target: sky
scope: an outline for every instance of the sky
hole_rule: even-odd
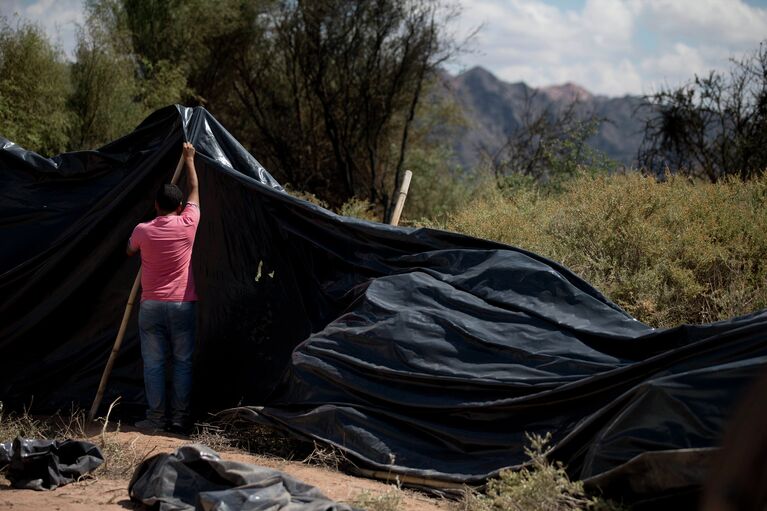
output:
[[[534,87],[574,82],[596,94],[619,96],[626,94],[648,94],[664,86],[676,86],[689,80],[696,74],[706,74],[711,70],[727,71],[731,58],[740,58],[758,48],[761,41],[767,38],[767,0],[456,0],[463,12],[450,28],[460,39],[479,26],[479,32],[469,45],[469,50],[449,66],[450,72],[457,73],[481,65],[503,80],[511,82],[523,81]],[[71,58],[78,24],[83,22],[82,0],[0,0],[0,15],[12,19],[14,13],[39,23]]]

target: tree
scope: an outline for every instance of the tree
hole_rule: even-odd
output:
[[[68,70],[61,51],[50,43],[39,26],[18,20],[16,27],[11,27],[5,18],[0,18],[0,134],[28,149],[45,154],[56,154],[64,150],[67,144],[67,134],[71,121],[66,105],[70,84]]]
[[[158,69],[186,77],[185,103],[204,105],[255,153],[276,178],[296,189],[311,191],[336,208],[354,196],[377,204],[386,218],[393,204],[396,189],[403,174],[418,107],[439,65],[457,49],[444,34],[445,23],[456,11],[439,0],[251,0],[187,0],[90,0],[88,4],[106,33],[113,34],[113,50],[136,67],[140,100],[146,105],[146,85],[157,81]]]
[[[612,162],[604,155],[589,146],[586,141],[598,131],[600,123],[605,121],[584,110],[580,102],[574,100],[562,108],[556,109],[548,105],[544,106],[535,101],[536,92],[526,98],[524,111],[521,117],[521,126],[508,136],[505,144],[491,154],[485,151],[484,157],[491,167],[499,187],[504,188],[520,181],[533,183],[555,185],[561,180],[574,176],[579,168],[587,167],[592,170],[607,170]]]
[[[488,185],[492,186],[492,178],[482,168],[466,169],[460,166],[450,143],[469,124],[454,95],[449,92],[449,84],[445,82],[445,76],[440,76],[428,83],[426,88],[429,92],[419,104],[410,134],[409,146],[404,167],[413,171],[413,177],[404,212],[408,220],[443,219],[459,209],[474,197],[484,192]]]
[[[728,74],[712,71],[706,76],[695,76],[692,82],[676,88],[666,88],[646,98],[650,107],[658,113],[650,117],[645,126],[644,139],[638,156],[641,166],[656,172],[663,172],[667,168],[707,179],[714,182],[726,175],[736,175],[744,179],[760,174],[767,168],[767,43],[762,43],[757,51],[739,61],[734,61]]]
[[[92,7],[89,7],[85,26],[79,30],[75,52],[76,61],[72,65],[72,77],[74,88],[69,103],[75,117],[71,132],[71,148],[90,148],[95,147],[126,133],[140,121],[143,111],[135,100],[138,92],[138,85],[134,76],[134,65],[132,60],[115,49],[113,42],[115,35],[106,31]]]
[[[152,63],[137,58],[133,51],[130,33],[124,26],[124,17],[120,4],[112,0],[86,3],[86,22],[79,30],[75,55],[76,60],[72,65],[72,80],[75,87],[68,103],[75,117],[72,127],[70,144],[72,148],[91,148],[112,140],[130,131],[149,113],[157,108],[180,101],[186,90],[186,78],[176,67],[168,65],[164,60]]]
[[[454,48],[441,37],[445,17],[452,14],[437,1],[391,0],[366,1],[346,0],[318,0],[311,2],[284,1],[275,4],[260,14],[258,28],[235,60],[234,88],[238,102],[232,106],[245,114],[252,144],[275,174],[300,189],[310,189],[335,207],[356,195],[381,206],[386,218],[393,204],[395,188],[400,181],[417,107],[425,93],[425,86]]]

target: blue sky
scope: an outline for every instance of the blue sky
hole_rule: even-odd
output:
[[[449,68],[456,73],[479,64],[506,81],[524,81],[534,86],[541,86],[574,82],[597,94],[614,95],[649,93],[663,85],[676,85],[712,69],[727,69],[730,58],[738,58],[758,48],[760,41],[767,38],[767,0],[453,0],[461,6],[463,12],[451,29],[460,36],[481,25],[481,29],[470,47],[472,51],[463,55]],[[15,12],[40,24],[70,56],[74,45],[77,23],[82,23],[82,0],[0,0],[0,14],[11,18]]]

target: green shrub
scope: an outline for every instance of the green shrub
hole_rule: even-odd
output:
[[[715,184],[695,182],[673,175],[663,182],[633,173],[622,175],[581,175],[566,183],[560,193],[543,193],[532,187],[523,187],[503,193],[497,192],[471,202],[444,220],[429,225],[496,240],[533,251],[565,265],[584,278],[638,319],[654,326],[671,326],[682,323],[703,323],[727,318],[767,307],[767,263],[767,176],[750,181],[728,180]]]
[[[354,217],[366,220],[380,222],[382,216],[377,211],[375,206],[369,202],[358,198],[352,198],[343,204],[337,211],[339,215]]]
[[[518,470],[504,470],[495,478],[488,481],[485,495],[472,490],[467,490],[457,507],[459,511],[537,511],[620,510],[620,506],[611,501],[602,498],[587,495],[581,481],[571,481],[562,463],[547,460],[546,455],[551,437],[548,433],[544,438],[539,435],[527,435],[530,446],[525,448],[525,452],[530,459],[529,463]]]

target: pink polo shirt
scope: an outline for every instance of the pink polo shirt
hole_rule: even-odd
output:
[[[200,217],[199,205],[189,202],[179,215],[160,216],[148,222],[136,226],[129,241],[130,249],[140,250],[142,265],[142,274],[141,278],[142,292],[141,302],[148,300],[183,302],[197,301],[197,297],[191,267],[192,250]]]

